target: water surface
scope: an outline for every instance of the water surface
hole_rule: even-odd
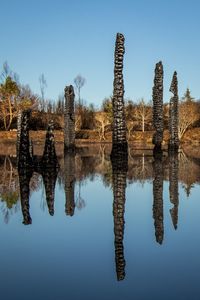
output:
[[[154,159],[151,152],[131,149],[129,153],[128,171],[113,168],[109,156],[109,150],[105,146],[83,148],[74,156],[58,157],[60,167],[57,173],[46,172],[34,173],[30,179],[18,176],[15,157],[7,155],[0,156],[0,234],[1,242],[0,269],[1,299],[117,299],[200,299],[200,287],[199,283],[200,273],[200,203],[199,199],[200,167],[200,160],[197,155],[189,155],[183,152],[177,157],[168,157],[166,152],[161,159]]]

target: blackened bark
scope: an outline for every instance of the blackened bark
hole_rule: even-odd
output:
[[[112,137],[113,145],[112,152],[119,148],[120,149],[124,149],[122,150],[127,151],[126,127],[125,113],[124,108],[124,92],[123,69],[123,59],[125,51],[124,43],[124,39],[125,40],[123,35],[119,33],[118,32],[116,37],[115,52],[114,78],[113,89],[113,96],[112,100],[113,114],[113,132]]]
[[[154,83],[153,92],[152,99],[153,97],[153,123],[155,131],[155,133],[153,137],[153,144],[156,146],[154,147],[156,151],[161,149],[163,138],[163,66],[161,61],[156,64],[155,71]]]
[[[20,134],[18,131],[18,135],[19,141],[17,141],[18,161],[18,167],[21,168],[31,167],[32,165],[32,159],[30,154],[30,150],[29,131],[29,124],[31,112],[31,110],[26,110],[22,112],[21,119],[21,127]],[[19,121],[18,119],[19,125],[18,130],[20,127],[20,119]]]
[[[174,93],[173,94],[173,96],[170,100],[169,117],[169,130],[170,136],[169,143],[168,147],[169,151],[173,151],[178,149],[179,147],[178,127],[179,112],[178,111],[178,87],[177,72],[174,72],[170,88],[170,92]]]
[[[58,165],[56,153],[55,148],[55,142],[54,138],[53,129],[54,129],[53,122],[51,121],[48,126],[46,134],[45,145],[42,158],[41,161],[41,165],[43,165],[45,167],[49,167],[53,166]]]
[[[65,102],[64,121],[64,144],[65,150],[69,149],[73,149],[75,146],[75,119],[74,100],[75,98],[74,89],[72,85],[68,86],[66,86],[65,91]]]

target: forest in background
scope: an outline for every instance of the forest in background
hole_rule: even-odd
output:
[[[30,130],[36,131],[41,130],[46,130],[48,123],[53,120],[55,130],[63,130],[64,124],[64,92],[54,101],[50,100],[45,97],[45,92],[47,85],[46,80],[43,74],[39,77],[40,91],[40,95],[35,94],[28,85],[21,85],[18,75],[11,70],[7,63],[4,63],[1,74],[0,93],[0,131],[15,131],[17,127],[17,116],[19,111],[35,106],[30,123]],[[112,96],[108,97],[102,100],[101,108],[96,109],[93,104],[87,105],[83,103],[81,96],[81,90],[85,83],[85,78],[78,74],[74,80],[74,84],[76,93],[75,114],[75,125],[76,139],[89,139],[101,141],[111,140],[112,130]],[[129,141],[134,140],[136,131],[140,139],[144,135],[150,136],[153,131],[152,118],[152,101],[146,102],[144,98],[137,101],[130,99],[125,99],[125,111],[127,127],[127,136]],[[200,140],[200,133],[197,129],[200,128],[200,100],[194,99],[188,87],[185,94],[179,98],[179,139],[184,140],[185,133],[190,129],[196,128],[197,139]],[[168,131],[169,113],[169,104],[164,102],[164,129]]]

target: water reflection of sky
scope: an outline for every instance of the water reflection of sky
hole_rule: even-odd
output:
[[[65,204],[64,181],[61,176],[65,172],[59,171],[55,191],[54,216],[49,215],[48,208],[45,204],[45,192],[43,183],[39,180],[38,187],[30,192],[30,213],[33,224],[26,226],[22,223],[23,219],[20,204],[18,208],[10,217],[8,223],[4,222],[3,212],[1,210],[0,227],[1,248],[0,265],[1,299],[8,299],[134,299],[199,299],[200,293],[199,281],[200,271],[200,240],[199,236],[200,218],[199,185],[198,180],[188,180],[189,171],[194,178],[194,173],[198,175],[199,165],[187,164],[194,169],[188,169],[186,174],[183,174],[183,167],[179,161],[179,186],[178,225],[176,231],[173,225],[170,210],[173,206],[169,199],[169,168],[166,162],[164,167],[163,186],[163,213],[164,235],[162,245],[156,242],[153,212],[153,186],[154,174],[152,170],[152,158],[145,158],[145,175],[137,181],[136,174],[141,167],[142,157],[135,159],[133,165],[129,167],[127,186],[126,190],[124,240],[123,238],[126,277],[121,281],[117,281],[116,275],[114,235],[113,200],[112,179],[110,180],[111,167],[107,159],[100,168],[98,160],[88,160],[95,169],[88,171],[91,176],[87,177],[86,168],[81,172],[81,157],[79,157],[75,170],[77,178],[84,178],[80,186],[78,180],[75,182],[75,202],[80,192],[86,206],[81,209],[75,208],[75,214],[71,217],[65,214]],[[189,184],[193,184],[188,197],[185,188]],[[84,158],[84,164],[87,164],[87,158]],[[132,179],[130,173],[130,167],[132,171]],[[61,163],[61,168],[65,165]]]

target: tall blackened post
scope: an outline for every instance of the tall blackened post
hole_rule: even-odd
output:
[[[31,167],[32,165],[32,158],[30,152],[29,130],[29,124],[31,113],[31,109],[29,109],[23,111],[19,121],[19,124],[21,121],[21,131],[20,128],[20,123],[18,129],[21,132],[18,132],[17,150],[18,158],[18,167],[20,168]]]
[[[124,92],[123,69],[123,59],[125,51],[124,43],[125,39],[123,35],[121,33],[117,33],[116,39],[115,50],[114,80],[113,87],[113,96],[112,100],[113,112],[113,130],[112,139],[113,143],[112,148],[112,152],[116,150],[117,149],[121,149],[127,151],[126,127],[125,113],[124,108]]]
[[[153,97],[153,123],[155,131],[155,133],[153,137],[153,144],[155,145],[154,150],[154,152],[161,151],[161,149],[163,138],[163,66],[161,61],[156,64],[155,71],[154,83],[153,92],[152,99]]]
[[[16,147],[17,161],[18,163],[19,157],[19,153],[20,143],[21,131],[22,115],[22,111],[21,108],[18,112],[17,119],[17,142]]]
[[[171,151],[178,150],[179,146],[178,127],[178,120],[179,116],[178,107],[178,87],[177,72],[175,71],[173,75],[173,76],[170,88],[170,92],[174,93],[173,94],[173,98],[172,96],[170,100],[169,117],[169,130],[170,136],[168,148],[170,152]]]
[[[65,91],[65,102],[64,121],[64,144],[65,150],[73,150],[75,147],[75,120],[74,101],[75,98],[74,89],[72,85],[69,86],[66,86]]]
[[[41,165],[45,167],[50,166],[56,166],[58,165],[56,153],[55,148],[55,143],[54,134],[53,132],[54,128],[53,121],[49,121],[51,122],[48,125],[48,126],[46,134],[45,145],[43,155],[41,161]]]

